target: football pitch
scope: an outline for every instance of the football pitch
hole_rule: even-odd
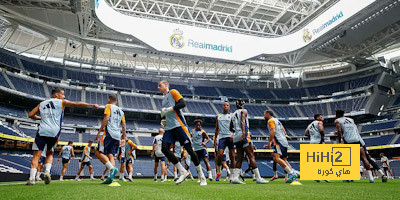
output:
[[[381,183],[379,179],[373,184],[368,183],[365,179],[350,183],[346,183],[339,181],[333,181],[330,183],[319,183],[312,181],[301,181],[302,185],[297,186],[287,184],[281,179],[260,186],[248,178],[245,185],[233,185],[226,181],[217,182],[213,181],[208,181],[208,186],[201,186],[195,181],[188,180],[179,185],[175,185],[172,180],[163,183],[159,182],[155,183],[150,179],[137,179],[132,182],[125,182],[117,181],[122,186],[116,187],[112,187],[100,184],[100,180],[93,181],[85,180],[78,182],[73,180],[57,181],[53,181],[50,185],[46,185],[42,182],[38,183],[34,186],[25,186],[23,182],[0,183],[0,199],[27,199],[31,200],[38,199],[61,199],[65,200],[78,199],[106,199],[110,200],[125,199],[186,199],[262,199],[400,199],[400,180],[390,180],[386,183]]]

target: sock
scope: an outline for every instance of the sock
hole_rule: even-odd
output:
[[[383,169],[379,169],[378,171],[382,177],[383,176],[385,175],[383,171],[381,170]]]
[[[374,181],[374,176],[373,178],[372,171],[371,170],[367,170],[367,174],[370,181]]]
[[[178,174],[176,170],[174,173],[174,178],[177,178],[178,176]]]
[[[128,177],[131,179],[132,179],[132,173],[129,173]]]
[[[77,180],[79,177],[79,173],[76,177]]]
[[[208,171],[208,178],[211,179],[212,179],[212,172],[210,171]]]
[[[232,179],[234,180],[238,180],[240,171],[241,170],[236,168],[232,170]]]
[[[37,172],[37,169],[35,168],[31,168],[30,171],[30,176],[29,180],[31,181],[35,181],[35,177]]]
[[[197,165],[199,166],[196,166],[196,168],[199,178],[200,178],[204,177],[204,173],[203,173],[201,165]]]
[[[259,170],[260,169],[257,168],[253,169],[254,174],[252,175],[255,176],[256,179],[259,180],[263,178],[260,176],[260,174]]]
[[[278,177],[277,171],[274,171],[274,177]]]
[[[155,174],[154,177],[154,179],[157,179],[157,174]]]
[[[227,175],[230,176],[231,175],[231,171],[228,169],[227,170]]]
[[[124,178],[123,174],[124,173],[119,173],[119,178],[121,179],[123,176]]]
[[[93,174],[90,174],[90,178],[93,179],[94,178]]]
[[[50,173],[50,168],[51,170],[52,164],[50,163],[46,163],[45,166],[45,171],[46,173]]]
[[[60,179],[63,179],[63,176],[60,176]]]
[[[288,166],[287,165],[284,169],[288,174],[292,174],[293,172],[293,170]]]
[[[113,166],[109,160],[105,165],[107,169],[111,170],[113,167]]]
[[[217,173],[222,173],[222,165],[218,165],[220,166],[217,166]]]
[[[36,179],[40,178],[40,175],[43,173],[41,172],[37,172],[36,175]]]
[[[184,171],[185,173],[185,169],[179,161],[176,165],[175,163],[175,166],[181,175],[185,174]]]
[[[167,175],[164,175],[164,181],[168,180],[167,179]]]
[[[285,179],[289,178],[288,177],[288,173],[285,173]]]

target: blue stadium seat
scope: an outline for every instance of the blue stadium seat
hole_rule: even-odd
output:
[[[25,79],[21,79],[11,75],[8,75],[9,78],[17,90],[28,94],[34,95],[39,97],[46,98],[44,90],[43,84],[26,80]]]
[[[198,96],[213,97],[218,97],[220,96],[218,92],[216,91],[214,87],[208,87],[196,86],[195,89],[195,94],[200,95]]]
[[[148,97],[137,96],[133,96],[121,95],[122,102],[124,107],[128,108],[139,109],[153,110],[153,109],[150,98]]]

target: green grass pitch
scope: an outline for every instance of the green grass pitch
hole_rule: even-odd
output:
[[[129,199],[167,199],[169,200],[182,199],[188,200],[193,199],[239,199],[243,200],[248,199],[364,199],[400,199],[400,180],[389,180],[388,183],[381,183],[379,179],[373,184],[368,183],[365,179],[351,183],[344,183],[340,181],[332,181],[332,183],[317,183],[313,181],[300,181],[303,185],[299,186],[295,186],[284,183],[282,179],[277,180],[268,184],[258,185],[248,178],[245,185],[233,185],[226,181],[216,182],[212,182],[208,181],[208,186],[201,186],[195,181],[188,180],[179,185],[175,185],[172,180],[163,183],[159,182],[155,183],[150,179],[135,179],[134,182],[120,182],[121,187],[110,187],[106,185],[101,185],[99,180],[94,181],[84,180],[80,182],[72,180],[67,180],[63,182],[57,181],[53,181],[50,185],[46,185],[42,182],[38,183],[34,186],[26,186],[22,184],[26,182],[0,183],[0,192],[2,200],[11,199],[27,199],[31,200],[40,199],[61,199],[65,200],[80,199],[106,199],[110,200]]]

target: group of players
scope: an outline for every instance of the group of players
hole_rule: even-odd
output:
[[[167,177],[166,160],[174,165],[175,184],[180,184],[189,176],[193,179],[189,169],[190,161],[195,165],[201,186],[207,185],[207,181],[199,161],[204,160],[209,180],[213,179],[206,149],[206,144],[212,140],[202,128],[202,120],[194,120],[195,127],[190,134],[182,110],[186,105],[184,99],[176,89],[169,90],[169,84],[166,80],[158,82],[158,89],[164,96],[162,103],[161,115],[163,128],[159,130],[159,135],[155,137],[152,154],[155,159],[155,181],[157,181],[157,169],[160,162],[162,171],[161,182],[165,181]],[[224,102],[222,106],[223,113],[218,114],[213,142],[216,149],[216,180],[220,179],[223,165],[227,170],[232,184],[245,184],[238,179],[241,175],[242,162],[246,156],[255,181],[259,184],[264,184],[269,182],[262,178],[258,169],[254,153],[254,147],[251,142],[249,128],[248,113],[244,106],[244,100],[236,100],[236,112],[230,114],[230,103]],[[51,180],[50,170],[52,165],[54,149],[60,136],[63,114],[65,107],[89,107],[98,108],[98,104],[89,104],[81,102],[72,102],[65,100],[64,90],[56,88],[52,90],[52,98],[42,102],[31,111],[27,116],[33,119],[40,120],[40,125],[33,146],[33,157],[31,163],[30,175],[27,185],[34,185],[37,177],[41,173],[37,169],[41,155],[44,151],[47,158],[43,161],[45,170],[44,177],[45,184],[49,184]],[[117,99],[115,95],[110,95],[104,113],[104,118],[95,140],[98,144],[95,150],[95,155],[106,167],[104,173],[109,170],[109,177],[101,184],[111,184],[118,170],[114,160],[118,154],[118,158],[121,162],[120,177],[123,181],[124,168],[127,167],[128,179],[132,182],[132,167],[136,145],[126,137],[126,125],[124,112],[117,105]],[[280,165],[287,175],[285,182],[290,183],[297,180],[299,174],[292,168],[287,159],[288,142],[286,132],[281,122],[275,117],[272,111],[266,110],[264,114],[270,134],[266,147],[273,150],[272,156],[274,161],[274,176],[271,180],[277,179],[276,163]],[[360,144],[361,159],[365,166],[370,182],[374,181],[371,172],[369,163],[381,173],[382,181],[387,181],[387,177],[371,158],[353,120],[344,116],[344,111],[337,110],[335,124],[337,128],[337,135],[340,142],[351,144]],[[312,123],[307,127],[306,135],[310,136],[312,144],[324,144],[323,120],[322,115],[316,114]],[[71,141],[61,151],[58,158],[62,157],[63,168],[60,180],[62,180],[70,159],[74,154]],[[80,168],[77,175],[76,180],[80,180],[79,176],[85,165],[89,166],[90,175],[93,181],[93,169],[90,162],[90,150],[92,143],[91,140],[84,150]],[[229,157],[231,171],[226,163],[227,157]],[[183,166],[181,160],[185,161]]]

